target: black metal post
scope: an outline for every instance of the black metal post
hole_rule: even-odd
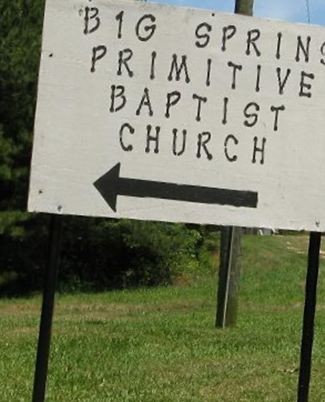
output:
[[[312,232],[310,234],[308,256],[308,266],[305,293],[305,302],[303,324],[303,328],[300,361],[300,367],[298,389],[298,402],[308,402],[309,392],[309,387],[311,374],[312,358],[312,352],[314,333],[314,324],[316,304],[318,274],[319,268],[319,255],[320,251],[321,235],[320,233]]]
[[[48,262],[45,274],[43,292],[43,298],[41,316],[36,363],[34,380],[33,395],[32,402],[44,402],[47,377],[50,346],[51,339],[52,321],[54,308],[55,292],[60,255],[60,249],[62,225],[62,216],[58,215],[52,215],[51,220],[49,245]]]

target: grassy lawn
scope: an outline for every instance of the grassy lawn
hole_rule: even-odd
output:
[[[296,401],[296,396],[306,264],[307,236],[245,237],[243,248],[243,271],[241,285],[239,320],[236,329],[216,330],[214,326],[216,291],[216,281],[214,273],[203,274],[192,284],[167,288],[94,294],[58,295],[56,306],[47,394],[47,401],[181,402],[212,401],[238,402],[243,401]],[[1,333],[0,352],[0,401],[29,401],[31,397],[40,306],[40,295],[27,299],[0,300]],[[314,356],[310,401],[325,402],[325,264],[321,264]]]

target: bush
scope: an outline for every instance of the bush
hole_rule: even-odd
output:
[[[153,286],[170,284],[183,271],[198,266],[197,250],[201,239],[200,231],[193,229],[188,229],[185,225],[124,220],[77,218],[70,217],[66,220],[64,232],[62,267],[60,277],[65,286],[73,287],[79,284],[83,287],[87,286],[93,288],[121,288],[137,286]]]

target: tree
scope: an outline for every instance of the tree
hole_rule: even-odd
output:
[[[26,197],[28,185],[28,174],[31,152],[31,145],[34,111],[36,95],[37,77],[40,49],[41,27],[43,11],[43,0],[3,0],[0,5],[0,13],[1,17],[0,26],[0,109],[0,192],[2,196],[0,202],[0,234],[9,233],[17,235],[23,231],[18,228],[29,217],[22,213],[26,208]]]

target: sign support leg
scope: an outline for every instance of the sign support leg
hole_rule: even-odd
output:
[[[238,302],[240,275],[240,265],[241,260],[240,251],[240,247],[242,231],[240,227],[222,227],[220,254],[220,259],[219,276],[217,298],[216,327],[223,328],[235,325],[237,320]]]
[[[59,264],[62,222],[62,216],[56,215],[52,215],[51,220],[49,246],[48,261],[45,274],[43,292],[43,296],[41,316],[38,343],[33,392],[33,402],[44,402],[47,376],[49,355],[51,338],[52,322],[54,307],[55,293],[57,274]]]
[[[308,402],[310,378],[311,376],[312,356],[312,352],[314,333],[314,324],[316,304],[317,285],[319,266],[319,255],[320,251],[321,235],[320,233],[312,232],[310,234],[308,256],[308,263],[306,283],[305,294],[305,301],[302,338],[300,360],[300,367],[298,389],[298,402]]]

